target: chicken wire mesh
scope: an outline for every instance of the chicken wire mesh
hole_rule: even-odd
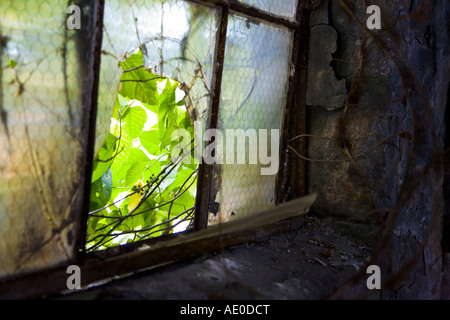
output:
[[[280,136],[287,97],[290,62],[293,35],[292,31],[238,15],[230,15],[228,25],[227,38],[219,114],[218,128],[223,134],[225,141],[222,145],[227,145],[227,140],[232,138],[226,134],[227,130],[235,130],[242,129],[244,134],[253,132],[256,140],[246,140],[245,145],[234,140],[235,150],[224,148],[223,152],[224,164],[216,166],[212,185],[220,185],[215,198],[209,203],[216,203],[219,211],[209,215],[209,222],[214,223],[226,221],[233,217],[239,217],[255,211],[268,208],[275,205],[275,185],[278,168],[277,157],[280,150],[272,142],[272,134]],[[262,168],[268,168],[261,161],[261,139],[266,139],[267,156],[272,156],[274,171],[269,174],[262,174]],[[246,154],[246,162],[238,164],[238,155]],[[227,161],[228,153],[232,151],[235,163]],[[256,164],[249,163],[253,152],[253,156],[257,158]],[[273,134],[271,130],[279,130]]]
[[[249,5],[266,12],[288,18],[291,20],[294,20],[297,6],[297,0],[239,0],[239,2]]]
[[[1,0],[0,5],[0,147],[0,276],[6,276],[60,264],[74,258],[77,234],[80,219],[85,152],[84,143],[86,129],[84,118],[87,112],[82,98],[84,82],[87,77],[86,45],[90,43],[87,33],[67,29],[66,24],[68,2],[11,0]],[[81,6],[85,12],[92,10],[91,3]]]

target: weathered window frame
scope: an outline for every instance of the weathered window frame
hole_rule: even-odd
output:
[[[281,204],[305,195],[305,161],[292,154],[287,144],[300,152],[305,150],[303,139],[289,140],[306,132],[306,111],[305,107],[306,83],[306,71],[309,16],[307,1],[299,0],[295,17],[292,21],[231,0],[186,0],[200,5],[211,6],[219,10],[219,15],[214,62],[212,85],[213,96],[210,103],[206,129],[217,128],[219,111],[223,66],[224,60],[228,18],[232,12],[288,28],[294,32],[290,77],[280,151],[280,169],[277,177],[276,190],[276,204]],[[173,234],[141,241],[92,253],[85,253],[86,227],[89,212],[90,180],[85,178],[83,210],[77,241],[78,254],[74,263],[82,268],[82,284],[87,284],[114,276],[131,272],[174,261],[189,258],[202,253],[214,251],[224,247],[252,240],[298,227],[300,219],[294,218],[261,226],[248,226],[243,230],[220,234],[220,237],[207,235],[201,239],[184,243],[180,241],[169,247],[156,248],[150,252],[146,249],[158,243],[207,228],[209,199],[212,184],[211,179],[212,165],[201,164],[199,168],[197,188],[198,192],[195,205],[194,229],[180,234]],[[88,135],[86,169],[87,176],[92,174],[101,54],[104,0],[95,0],[94,26],[91,46],[90,69],[92,73],[84,92],[86,110],[90,110]],[[11,298],[37,297],[65,290],[67,277],[66,266],[62,266],[0,282],[0,292]]]

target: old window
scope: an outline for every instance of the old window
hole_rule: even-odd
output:
[[[65,4],[51,5],[46,1],[37,1],[32,4],[19,1],[2,1],[0,29],[1,60],[0,79],[1,143],[5,151],[0,156],[1,191],[0,212],[2,241],[0,275],[4,279],[73,263],[86,263],[87,281],[93,281],[110,274],[99,272],[100,258],[121,254],[138,255],[140,249],[159,241],[152,239],[97,253],[85,254],[86,224],[89,220],[89,204],[91,185],[91,174],[96,168],[96,159],[110,132],[112,112],[121,84],[129,80],[133,71],[145,69],[160,80],[155,85],[173,85],[175,79],[185,94],[184,105],[192,122],[196,122],[206,147],[212,142],[222,145],[212,150],[213,162],[202,161],[197,171],[196,198],[192,213],[191,230],[201,230],[210,225],[241,218],[243,222],[248,214],[273,207],[278,203],[295,198],[303,193],[303,163],[297,158],[290,158],[285,151],[286,141],[303,132],[304,112],[301,107],[304,96],[304,73],[300,64],[305,50],[300,41],[305,32],[302,20],[303,7],[295,1],[227,1],[223,0],[205,1],[166,0],[138,1],[99,0],[94,2],[71,1],[71,9]],[[124,267],[118,260],[110,265],[116,274],[168,261],[173,253],[165,253],[151,261],[136,261]],[[142,66],[124,67],[123,63],[133,54],[142,60]],[[202,134],[211,129],[218,129],[214,138]],[[115,154],[110,155],[97,163],[107,163]],[[58,272],[64,280],[65,268]],[[145,78],[137,81],[148,85]],[[191,242],[191,255],[196,243]],[[245,138],[239,141],[238,133]]]

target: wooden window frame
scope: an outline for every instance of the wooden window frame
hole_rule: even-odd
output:
[[[196,203],[195,201],[194,228],[185,232],[153,238],[111,248],[97,252],[86,253],[85,246],[90,194],[90,179],[85,179],[83,209],[77,240],[78,253],[72,264],[80,266],[82,274],[82,284],[88,284],[115,276],[149,268],[166,263],[194,257],[200,254],[216,251],[225,247],[254,240],[299,227],[301,220],[297,215],[284,220],[261,224],[247,224],[245,228],[222,233],[219,236],[207,233],[208,209],[212,185],[211,180],[213,165],[203,164],[199,166]],[[280,166],[277,177],[276,188],[276,207],[268,210],[292,210],[292,205],[288,202],[305,195],[306,163],[290,151],[288,145],[301,152],[306,149],[303,139],[289,140],[306,132],[306,112],[305,108],[307,56],[309,31],[309,10],[307,6],[308,1],[299,0],[294,20],[289,20],[260,10],[232,0],[185,0],[185,1],[218,9],[219,13],[212,83],[213,96],[210,101],[206,129],[217,129],[227,33],[228,17],[234,13],[258,19],[276,25],[285,27],[293,31],[293,44],[290,64],[291,68],[285,113],[280,144]],[[94,0],[94,11],[90,63],[89,70],[91,70],[84,93],[85,110],[90,110],[88,121],[88,141],[86,147],[86,176],[92,175],[99,81],[103,24],[103,15],[105,0]],[[0,281],[0,296],[4,298],[34,298],[56,293],[66,290],[67,265],[64,265]],[[184,242],[183,237],[189,239],[189,235],[201,232],[206,235],[196,239]],[[158,248],[157,244],[165,242],[170,245]],[[155,250],[147,250],[155,246]],[[179,236],[181,241],[175,241]]]

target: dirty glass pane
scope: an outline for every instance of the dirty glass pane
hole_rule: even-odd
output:
[[[119,81],[122,70],[118,64],[137,49],[143,48],[145,66],[155,74],[165,76],[179,81],[183,90],[189,93],[185,101],[186,105],[192,116],[190,120],[204,120],[210,95],[213,56],[215,45],[217,10],[213,8],[196,5],[190,2],[178,0],[140,0],[136,1],[106,0],[104,22],[103,51],[101,65],[99,101],[99,108],[97,122],[97,128],[96,151],[100,148],[108,132],[113,108],[119,87]]]
[[[239,2],[252,6],[263,11],[284,17],[294,19],[297,5],[297,0],[239,0]]]
[[[242,216],[255,211],[273,206],[275,202],[275,183],[278,166],[279,148],[276,143],[271,143],[272,136],[279,142],[287,97],[291,50],[293,36],[291,31],[244,17],[232,15],[229,20],[225,57],[218,128],[224,137],[223,165],[216,167],[213,186],[221,185],[213,202],[218,210],[217,214],[210,214],[210,222],[225,221],[234,216]],[[231,128],[236,135],[241,128],[245,134],[256,136],[256,140],[247,140],[244,147],[235,140],[234,149],[228,149],[227,142],[232,140],[226,131]],[[245,164],[238,164],[238,156],[246,153]],[[256,156],[256,164],[253,165],[249,155]],[[231,155],[236,164],[232,164],[226,158]],[[272,166],[273,170],[264,172],[263,168],[268,168]],[[272,156],[270,163],[263,156]],[[263,145],[268,150],[261,155]]]
[[[83,195],[86,127],[84,127],[86,112],[83,108],[82,92],[87,74],[85,57],[90,42],[85,32],[66,29],[67,1],[48,1],[2,0],[0,4],[0,205],[0,277],[52,266],[73,259],[81,211],[81,201]],[[82,17],[92,9],[89,4],[81,7]]]

